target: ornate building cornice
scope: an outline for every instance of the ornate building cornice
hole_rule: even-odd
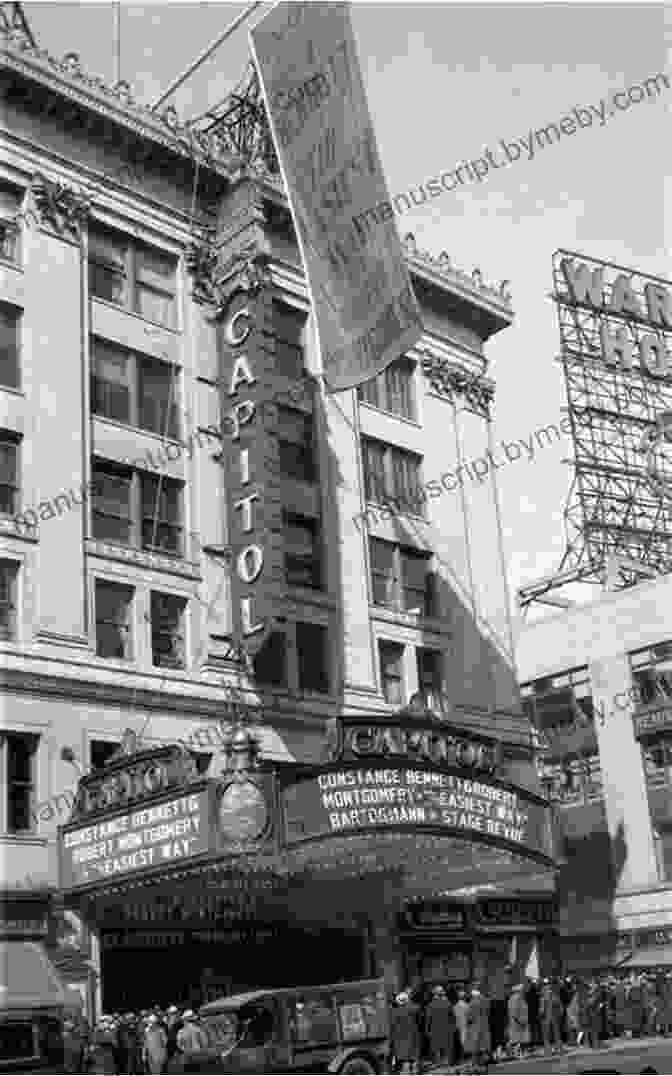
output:
[[[456,367],[448,361],[425,352],[421,360],[422,371],[434,392],[454,403],[457,396],[463,398],[469,410],[487,419],[490,419],[490,405],[494,397],[494,385],[480,375]]]
[[[61,238],[77,242],[81,237],[82,228],[88,217],[91,207],[91,197],[82,190],[78,190],[60,182],[51,180],[38,172],[33,179],[30,190],[30,203],[26,215],[39,227]]]
[[[498,287],[483,281],[482,271],[476,267],[470,275],[454,266],[448,253],[444,250],[436,257],[429,252],[419,250],[413,233],[407,233],[402,240],[403,248],[410,266],[424,267],[469,291],[478,293],[489,300],[510,308],[513,300],[509,289],[510,282],[504,279]]]
[[[247,243],[234,253],[222,264],[217,251],[210,241],[205,240],[191,245],[187,254],[187,265],[193,277],[193,294],[195,299],[210,306],[212,320],[217,319],[222,315],[235,291],[243,290],[255,295],[270,283],[270,274],[265,253],[260,251],[256,242]]]
[[[47,50],[39,47],[20,25],[8,28],[0,25],[0,41],[3,45],[2,66],[14,75],[20,75],[91,112],[96,113],[135,133],[139,138],[154,142],[228,178],[238,163],[218,132],[203,133],[190,124],[181,122],[172,104],[159,112],[136,101],[129,83],[123,80],[112,86],[100,77],[90,75],[83,70],[77,53],[69,52],[59,60]]]

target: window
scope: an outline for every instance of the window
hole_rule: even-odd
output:
[[[35,801],[35,772],[36,754],[39,738],[36,734],[16,733],[0,734],[0,744],[2,748],[3,776],[5,780],[0,780],[0,787],[6,787],[5,812],[5,828],[8,833],[30,832],[35,827],[32,813]]]
[[[140,480],[142,504],[142,549],[157,550],[178,555],[182,549],[181,504],[182,489],[181,484],[173,480],[140,473]]]
[[[296,622],[296,643],[298,663],[298,685],[300,690],[328,693],[330,688],[327,647],[328,633],[326,628],[317,624]]]
[[[186,601],[178,597],[156,592],[151,592],[151,614],[152,660],[155,666],[174,668],[185,668],[185,655],[184,634],[186,611]]]
[[[17,439],[12,433],[0,433],[0,514],[14,516],[19,510],[18,459],[18,446]]]
[[[94,538],[146,550],[182,556],[184,543],[182,516],[183,484],[173,479],[117,466],[111,463],[94,462],[92,478],[92,530]]]
[[[0,560],[0,638],[7,639],[15,639],[17,632],[17,599],[18,565],[15,561]]]
[[[316,480],[314,456],[313,416],[297,410],[278,406],[278,431],[280,470],[282,476],[312,483]]]
[[[253,660],[255,675],[255,679],[261,684],[281,686],[287,686],[286,638],[284,632],[271,632],[256,654]]]
[[[0,387],[19,388],[20,352],[20,313],[16,308],[0,303]]]
[[[645,772],[647,783],[650,787],[669,786],[672,782],[672,736],[664,734],[659,736],[653,741],[642,746]]]
[[[111,757],[118,751],[120,744],[106,741],[92,740],[90,743],[90,766],[91,770],[103,769]]]
[[[92,343],[92,368],[91,405],[93,413],[164,436],[179,439],[179,416],[177,400],[177,367],[163,361],[129,352],[118,346],[94,337]]]
[[[304,313],[273,299],[273,328],[276,345],[276,368],[278,372],[287,377],[297,379],[302,378],[304,367],[304,333],[307,317]]]
[[[165,327],[176,327],[176,259],[142,243],[101,227],[96,227],[89,230],[89,288],[92,296],[123,307]]]
[[[379,645],[381,684],[382,692],[385,699],[390,705],[402,706],[404,701],[403,655],[404,651],[403,645],[380,640]]]
[[[362,445],[364,483],[366,500],[381,503],[391,502],[397,509],[423,515],[424,496],[420,479],[421,457],[402,449],[363,437]]]
[[[298,999],[289,1006],[289,1016],[292,1039],[297,1044],[334,1044],[338,1042],[338,1029],[336,1012],[330,995],[318,996],[313,995],[303,999]]]
[[[382,443],[367,439],[363,439],[363,464],[365,495],[367,501],[384,502],[390,495],[385,472],[385,447]]]
[[[290,585],[314,588],[321,587],[321,572],[319,538],[319,525],[318,520],[286,512],[284,516],[285,572],[286,582]]]
[[[383,372],[358,387],[358,396],[359,400],[386,411],[415,421],[416,414],[413,391],[413,364],[407,359],[403,358],[388,366]]]
[[[371,579],[373,603],[397,611],[416,612],[424,616],[434,616],[436,611],[434,574],[431,569],[431,556],[421,551],[406,548],[378,539],[370,538]]]
[[[443,656],[440,651],[424,648],[416,648],[418,683],[419,690],[423,696],[431,700],[440,700],[441,696],[444,691],[443,666]]]
[[[634,697],[635,705],[648,705],[669,703],[672,699],[672,643],[664,642],[631,655],[631,665],[634,684]]]
[[[21,192],[17,189],[5,184],[0,184],[0,258],[14,263],[18,262],[20,257],[18,216],[22,200]]]
[[[99,657],[131,660],[133,656],[132,641],[132,614],[133,588],[105,581],[97,580],[95,584],[96,652]]]

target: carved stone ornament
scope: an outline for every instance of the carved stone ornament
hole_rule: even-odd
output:
[[[38,172],[34,177],[31,187],[31,205],[28,213],[37,222],[38,226],[54,233],[61,238],[79,240],[81,236],[81,229],[91,209],[91,198],[85,194],[57,181],[50,180]]]
[[[490,418],[490,405],[494,395],[494,387],[481,379],[481,377],[456,368],[437,356],[425,354],[422,359],[422,372],[429,382],[433,391],[453,402],[456,396],[462,396],[469,409],[485,418]]]
[[[206,239],[194,242],[189,246],[185,254],[185,263],[193,279],[193,296],[196,301],[217,303],[217,295],[216,278],[218,259],[217,252]]]
[[[266,257],[255,244],[248,244],[230,258],[219,271],[215,287],[216,295],[214,317],[218,318],[224,314],[235,291],[242,290],[254,296],[270,283],[270,276],[266,263]]]

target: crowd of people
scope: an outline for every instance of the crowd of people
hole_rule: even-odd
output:
[[[425,1063],[451,1067],[465,1062],[477,1067],[539,1051],[549,1055],[577,1046],[597,1048],[610,1039],[672,1034],[672,973],[657,972],[620,978],[615,975],[584,980],[575,978],[529,979],[491,997],[476,984],[470,988],[438,985],[401,991],[393,1002],[391,1014],[391,1052],[394,1072],[420,1072]]]
[[[184,1058],[189,1052],[207,1045],[207,1040],[196,1013],[191,1009],[181,1012],[174,1004],[163,1010],[157,1005],[153,1010],[102,1015],[92,1029],[82,1017],[70,1017],[64,1024],[65,1067],[68,1073],[151,1074],[185,1072]]]

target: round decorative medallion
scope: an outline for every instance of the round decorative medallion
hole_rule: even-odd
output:
[[[219,823],[222,834],[229,839],[239,841],[247,841],[259,838],[267,827],[269,816],[266,800],[260,789],[250,781],[230,783],[224,790],[221,796],[219,810]]]

